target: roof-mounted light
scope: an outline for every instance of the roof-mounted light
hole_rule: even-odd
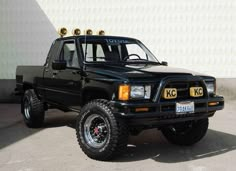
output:
[[[67,29],[64,27],[58,29],[58,34],[62,37],[64,37],[67,33]]]
[[[102,35],[101,36],[105,35],[105,31],[104,30],[100,30],[98,33],[98,35]]]
[[[90,35],[94,34],[92,33],[94,32],[90,29],[87,29],[85,32],[85,34]]]
[[[72,32],[72,35],[77,36],[79,36],[81,34],[81,30],[79,28],[75,28]]]

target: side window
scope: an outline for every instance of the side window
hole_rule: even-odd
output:
[[[78,57],[75,44],[74,42],[65,42],[62,49],[61,53],[60,60],[65,60],[67,63],[67,67],[79,68],[79,64]]]
[[[101,45],[99,44],[97,44],[97,52],[96,50],[97,61],[105,61],[105,55]]]
[[[44,66],[48,66],[48,65],[50,62],[51,61],[55,60],[57,52],[61,49],[59,49],[60,45],[60,41],[54,41],[51,46],[49,52],[47,56],[46,61],[44,65]]]
[[[86,61],[91,61],[89,62],[93,61],[93,49],[92,44],[89,44],[88,42],[87,46],[86,48],[86,44],[82,44],[83,52],[84,52],[84,56],[86,56]]]
[[[95,44],[87,43],[87,47],[86,48],[86,44],[82,44],[83,52],[84,52],[84,56],[86,56],[86,60],[87,62],[100,61],[105,61],[105,55],[103,50],[101,44]]]

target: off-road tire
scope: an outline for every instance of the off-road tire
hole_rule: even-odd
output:
[[[24,119],[25,124],[30,128],[37,128],[42,127],[44,120],[45,112],[44,108],[44,104],[39,100],[34,90],[33,89],[30,89],[26,90],[22,99],[22,112]]]
[[[195,121],[190,121],[182,123],[178,123],[174,125],[168,126],[161,129],[161,130],[163,134],[169,142],[170,142],[177,145],[186,145],[184,146],[192,145],[196,143],[202,139],[205,135],[208,129],[208,118],[204,119],[203,119]],[[183,130],[179,131],[178,130],[179,128]],[[187,127],[190,126],[192,127]]]
[[[126,148],[127,147],[128,137],[129,134],[127,124],[124,122],[125,121],[115,117],[112,112],[111,108],[107,100],[99,99],[91,101],[87,104],[81,109],[81,113],[78,115],[76,125],[76,129],[77,139],[80,146],[83,152],[89,157],[96,160],[107,161],[105,160],[110,160],[122,153]],[[107,134],[109,138],[105,141],[104,140],[104,145],[100,147],[96,147],[96,148],[91,146],[86,139],[85,123],[87,119],[93,115],[95,114],[102,118],[106,121],[107,125],[110,129]]]

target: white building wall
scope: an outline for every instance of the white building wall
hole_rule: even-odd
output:
[[[146,0],[69,0],[65,1],[61,0],[36,0],[56,29],[65,25],[70,30],[77,26],[82,29],[91,28],[95,30],[104,29],[110,35],[117,35],[134,37],[139,39],[146,44],[159,60],[164,60],[168,61],[170,66],[181,67],[194,70],[212,75],[218,77],[236,77],[236,30],[235,26],[236,20],[236,0]]]
[[[118,35],[138,38],[156,55],[158,59],[168,61],[170,66],[181,67],[209,74],[217,77],[230,78],[236,78],[236,30],[235,26],[236,20],[236,0],[145,0],[60,0],[0,0],[0,79],[15,79],[15,69],[17,65],[42,65],[46,57],[50,44],[57,36],[55,31],[59,27],[64,26],[71,30],[75,27],[83,29],[90,28],[94,30],[104,29],[108,35]]]

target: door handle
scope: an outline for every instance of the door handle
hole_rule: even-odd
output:
[[[52,73],[54,75],[51,77],[55,78],[55,76],[59,73],[55,71]]]
[[[72,81],[70,82],[68,82],[67,85],[69,86],[73,86],[74,84],[74,82]]]

